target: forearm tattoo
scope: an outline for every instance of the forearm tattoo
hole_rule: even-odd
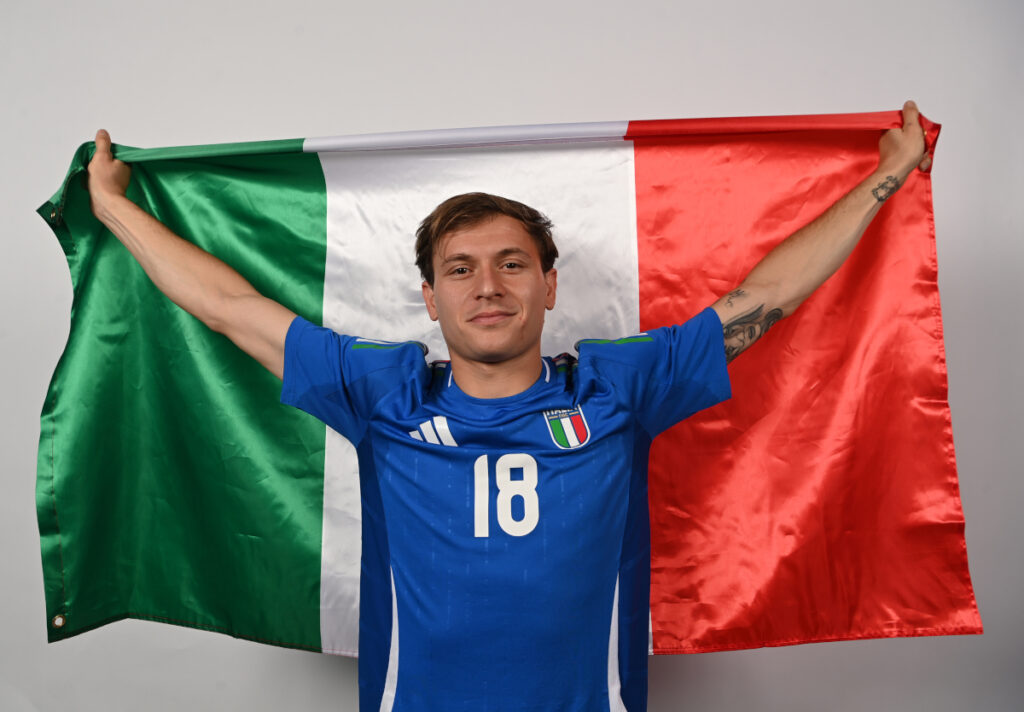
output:
[[[775,308],[765,312],[765,305],[761,304],[755,309],[737,317],[724,324],[723,329],[727,363],[731,361],[767,332],[769,328],[779,321],[783,315],[781,309]]]
[[[900,188],[901,184],[900,180],[896,177],[891,175],[872,189],[872,194],[879,203],[884,203],[890,197]]]
[[[734,306],[733,300],[739,297],[746,296],[747,292],[740,288],[738,288],[726,294],[726,305],[730,307]]]

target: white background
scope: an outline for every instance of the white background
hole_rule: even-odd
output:
[[[3,315],[0,346],[8,383],[0,414],[4,459],[0,512],[3,553],[0,590],[0,710],[357,709],[355,661],[273,648],[217,635],[150,623],[124,622],[54,645],[47,645],[34,502],[34,472],[39,413],[48,381],[66,340],[71,296],[69,276],[57,242],[33,210],[57,189],[74,149],[102,125],[121,143],[145,147],[429,128],[630,119],[845,112],[892,109],[913,96],[929,117],[945,124],[933,173],[940,273],[953,419],[973,578],[987,633],[983,636],[830,643],[769,650],[655,658],[651,666],[651,710],[1017,710],[1024,698],[1024,626],[1021,540],[1022,346],[1020,313],[1022,146],[1016,122],[1022,113],[1024,6],[1015,0],[867,2],[606,2],[363,2],[80,2],[4,2],[0,16],[3,257],[0,267]]]

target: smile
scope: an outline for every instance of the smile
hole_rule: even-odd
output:
[[[479,325],[483,325],[485,326],[497,324],[512,317],[512,313],[497,311],[489,311],[478,314],[470,319],[470,322]]]

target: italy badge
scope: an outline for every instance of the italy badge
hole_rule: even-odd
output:
[[[587,443],[590,437],[590,431],[581,407],[567,410],[562,409],[543,411],[553,441],[560,449],[574,449]]]

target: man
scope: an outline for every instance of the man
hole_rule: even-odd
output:
[[[427,312],[441,327],[452,361],[427,367],[417,344],[384,343],[336,334],[306,322],[282,306],[261,296],[233,269],[181,239],[125,198],[130,169],[111,157],[109,135],[100,130],[89,172],[93,211],[129,249],[163,293],[283,378],[282,400],[318,416],[358,448],[365,531],[361,588],[360,703],[363,710],[643,710],[646,703],[649,554],[646,482],[647,453],[653,437],[676,422],[730,395],[725,365],[791,312],[842,264],[881,205],[916,167],[929,164],[915,104],[904,106],[904,127],[882,136],[878,170],[816,220],[783,242],[760,262],[740,285],[687,323],[614,341],[581,341],[578,357],[542,358],[539,347],[545,311],[554,308],[558,285],[549,223],[534,209],[496,196],[469,194],[448,199],[423,221],[417,234],[417,258]]]

